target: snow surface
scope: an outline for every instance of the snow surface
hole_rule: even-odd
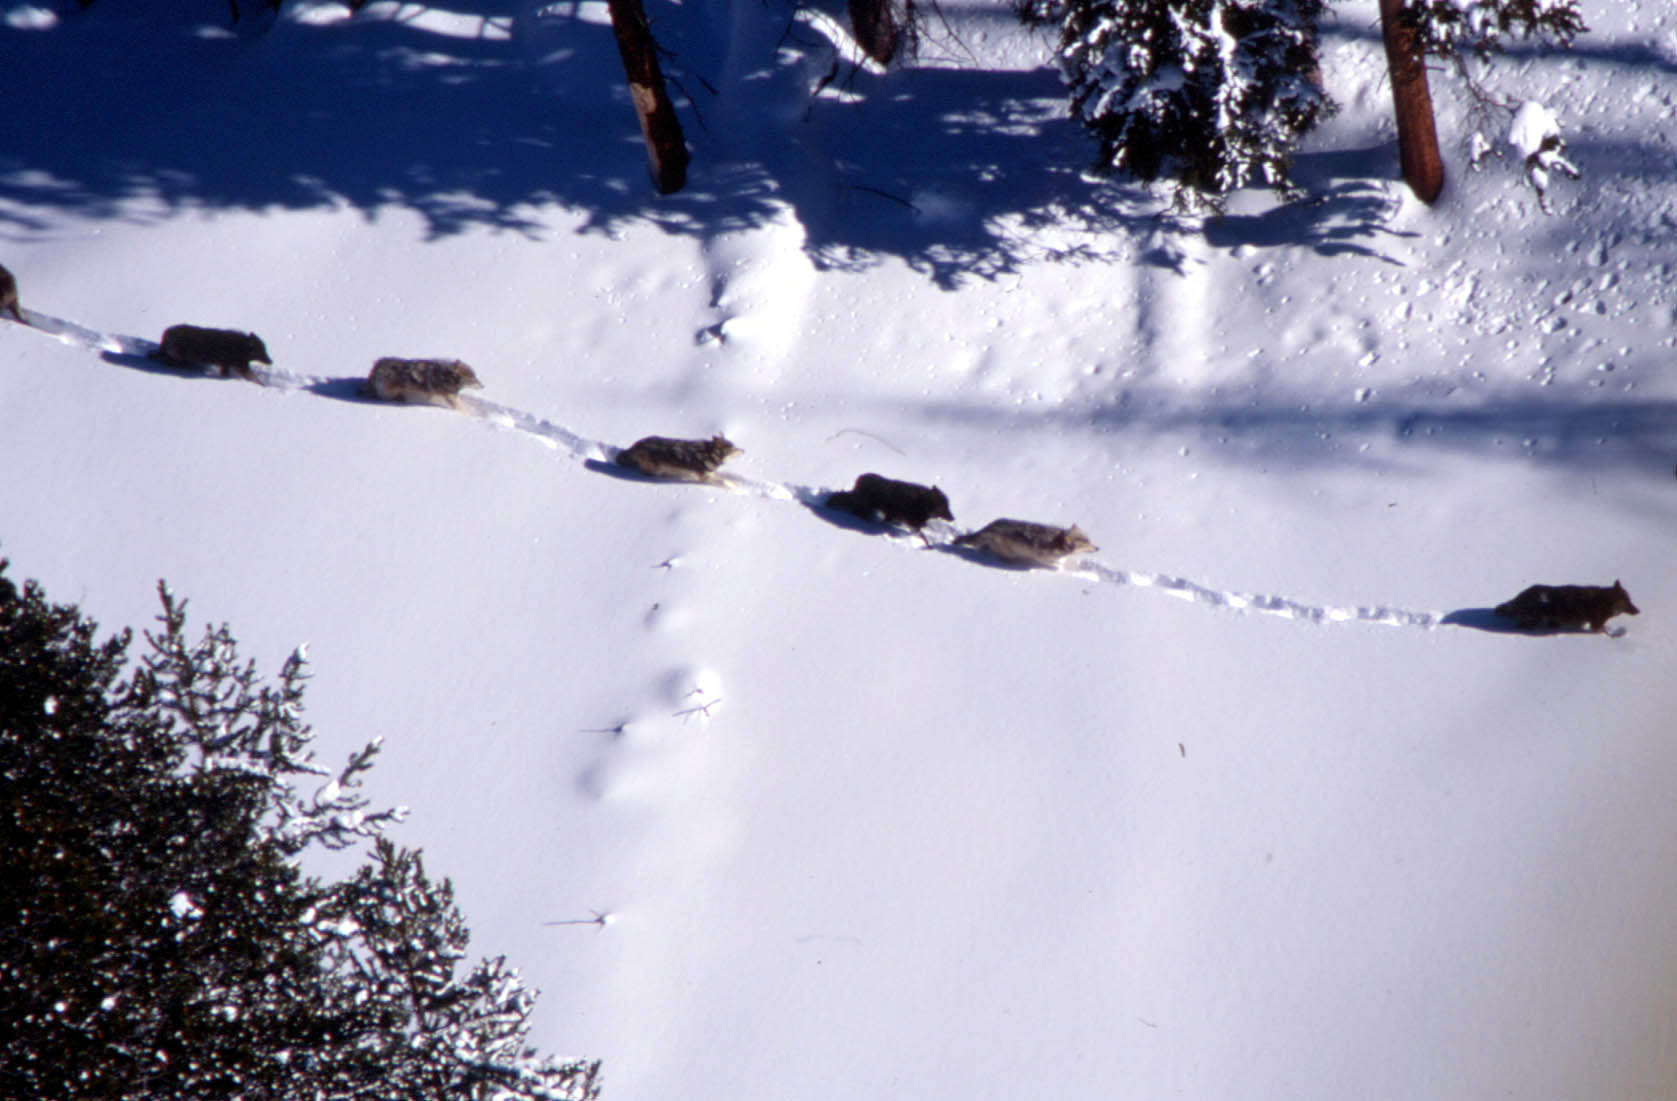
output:
[[[1674,534],[1677,16],[1653,0],[1603,7],[1569,55],[1517,50],[1497,79],[1558,116],[1583,180],[1559,182],[1544,218],[1511,150],[1467,172],[1468,106],[1441,72],[1434,87],[1452,178],[1433,209],[1401,189],[1373,3],[1345,3],[1324,38],[1324,80],[1345,108],[1297,159],[1305,203],[1247,192],[1219,219],[1178,220],[1137,189],[1081,177],[1094,148],[1067,118],[1047,39],[1016,28],[1004,2],[946,6],[918,63],[856,70],[838,6],[811,20],[757,0],[651,7],[695,157],[686,191],[656,199],[601,5],[533,0],[288,5],[229,29],[219,1],[7,7],[3,13],[0,248],[36,329],[0,321],[0,554],[110,627],[150,623],[160,576],[274,673],[298,641],[311,642],[310,716],[328,763],[383,735],[370,795],[414,810],[396,835],[454,881],[479,954],[505,954],[542,993],[532,1039],[547,1052],[603,1058],[610,1098],[1660,1098],[1677,1093]],[[1002,516],[1081,526],[1102,549],[1058,572],[1008,569],[811,506],[867,470],[942,487],[963,531]],[[1485,610],[1529,585],[1618,579],[1643,609],[1606,636],[1506,634]],[[258,331],[275,358],[264,388],[160,367],[143,352],[178,321]],[[733,490],[626,477],[602,460],[639,436],[719,433],[742,445]],[[484,379],[467,412],[369,403],[354,388],[380,355],[461,357]]]

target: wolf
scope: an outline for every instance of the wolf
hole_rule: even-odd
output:
[[[383,358],[376,361],[362,389],[381,400],[434,404],[460,409],[459,392],[467,388],[481,388],[482,384],[472,368],[460,360]]]
[[[1,264],[0,266],[0,311],[9,312],[17,322],[24,322],[19,303],[19,297],[17,284],[15,276]]]
[[[731,457],[742,453],[742,449],[718,434],[707,440],[677,439],[654,436],[644,437],[615,457],[618,464],[638,471],[649,476],[683,481],[712,482],[716,470]]]
[[[1565,585],[1555,586],[1537,584],[1528,587],[1511,600],[1493,609],[1498,616],[1511,620],[1522,629],[1587,627],[1590,632],[1601,632],[1610,618],[1619,614],[1641,614],[1620,582],[1616,579],[1612,586]]]
[[[954,542],[958,545],[973,546],[987,551],[1002,561],[1012,564],[1057,567],[1062,559],[1075,554],[1092,552],[1100,549],[1075,524],[1068,528],[1003,518],[991,522],[982,529],[959,537]]]
[[[166,329],[154,357],[179,366],[216,367],[222,379],[234,375],[255,382],[250,366],[251,362],[273,363],[263,342],[256,334],[251,333],[181,324]]]
[[[865,473],[857,478],[852,490],[835,492],[826,499],[826,505],[849,513],[863,519],[903,525],[925,539],[922,529],[932,519],[953,520],[947,496],[935,486],[929,487],[909,482],[890,479],[874,473]]]

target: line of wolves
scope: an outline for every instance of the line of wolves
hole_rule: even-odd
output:
[[[1586,629],[1599,633],[1614,615],[1640,613],[1617,579],[1611,586],[1535,584],[1495,608],[1494,613],[1524,630]],[[908,529],[930,545],[923,529],[934,520],[954,521],[947,497],[939,488],[893,479],[871,472],[859,476],[851,489],[829,494],[825,506],[871,522]],[[1003,518],[954,539],[955,545],[973,547],[1011,565],[1056,568],[1069,557],[1099,549],[1079,528]],[[437,404],[458,409],[460,391],[483,386],[472,367],[459,360],[383,357],[376,361],[362,390],[381,400]],[[166,329],[154,357],[176,366],[218,369],[222,378],[236,376],[254,381],[251,363],[273,364],[263,341],[254,333],[181,324]],[[719,467],[742,450],[722,436],[691,440],[649,435],[617,453],[616,463],[657,479],[717,483]],[[0,310],[23,322],[15,277],[0,265]]]

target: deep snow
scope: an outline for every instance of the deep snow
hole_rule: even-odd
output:
[[[1324,77],[1344,108],[1299,158],[1306,203],[1242,194],[1223,218],[1174,219],[1138,190],[1080,178],[1091,148],[1066,118],[1044,41],[1014,27],[1005,4],[953,6],[918,64],[828,75],[835,23],[750,0],[652,8],[696,155],[687,192],[654,198],[600,3],[296,4],[228,33],[224,5],[97,2],[86,11],[11,4],[1,21],[0,253],[42,329],[0,324],[0,554],[111,627],[150,621],[159,576],[272,670],[304,639],[315,665],[308,710],[329,759],[383,735],[373,796],[414,808],[398,835],[454,880],[479,953],[508,955],[543,993],[534,1040],[546,1050],[604,1059],[607,1095],[620,1098],[1059,1097],[1668,1097],[1676,1087],[1677,802],[1670,796],[1677,389],[1671,378],[1677,17],[1651,1],[1586,13],[1593,31],[1567,56],[1518,51],[1498,79],[1556,112],[1584,179],[1555,182],[1544,218],[1510,154],[1468,173],[1466,112],[1443,73],[1434,79],[1451,180],[1431,210],[1401,191],[1372,3],[1343,4],[1326,40]],[[1102,549],[1061,572],[1006,570],[809,506],[867,469],[944,488],[963,531],[1001,515],[1080,525]],[[1642,609],[1614,638],[1503,634],[1483,611],[1534,581],[1606,583],[1621,577]],[[379,355],[458,355],[482,375],[481,417],[358,400],[353,385]],[[255,329],[276,358],[267,388],[164,369],[135,354],[175,321]],[[640,436],[717,433],[740,443],[740,492],[623,478],[599,460]]]

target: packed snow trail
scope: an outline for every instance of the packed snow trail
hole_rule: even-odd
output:
[[[23,324],[51,336],[66,344],[84,347],[92,351],[125,355],[148,356],[159,348],[158,342],[137,338],[106,334],[27,308],[22,308]]]
[[[1335,607],[1309,605],[1275,596],[1231,592],[1208,588],[1186,579],[1172,576],[1116,569],[1092,559],[1086,559],[1064,572],[1096,578],[1104,582],[1151,588],[1199,604],[1256,612],[1315,623],[1362,622],[1393,626],[1409,626],[1431,629],[1445,620],[1445,613],[1411,611],[1384,606]]]
[[[1278,596],[1218,590],[1180,577],[1122,569],[1087,555],[1069,559],[1059,570],[1039,570],[1106,584],[1148,588],[1197,604],[1317,624],[1354,622],[1431,630],[1449,621],[1445,612],[1407,610],[1382,605],[1362,606],[1313,605]],[[613,463],[621,447],[585,437],[543,417],[462,393],[457,400],[459,412],[496,427],[525,434],[587,466]],[[159,346],[155,341],[119,334],[107,334],[31,310],[23,310],[26,325],[65,342],[109,355],[150,358]],[[798,503],[812,510],[825,509],[824,501],[839,487],[810,486],[756,479],[725,471],[708,485],[757,498]],[[252,364],[253,381],[266,388],[313,393],[338,393],[361,382],[357,377],[310,375],[272,366]],[[934,547],[974,561],[994,561],[954,545],[960,530],[946,521],[928,523],[922,536],[907,535],[887,524],[872,525],[896,544],[911,548]]]

